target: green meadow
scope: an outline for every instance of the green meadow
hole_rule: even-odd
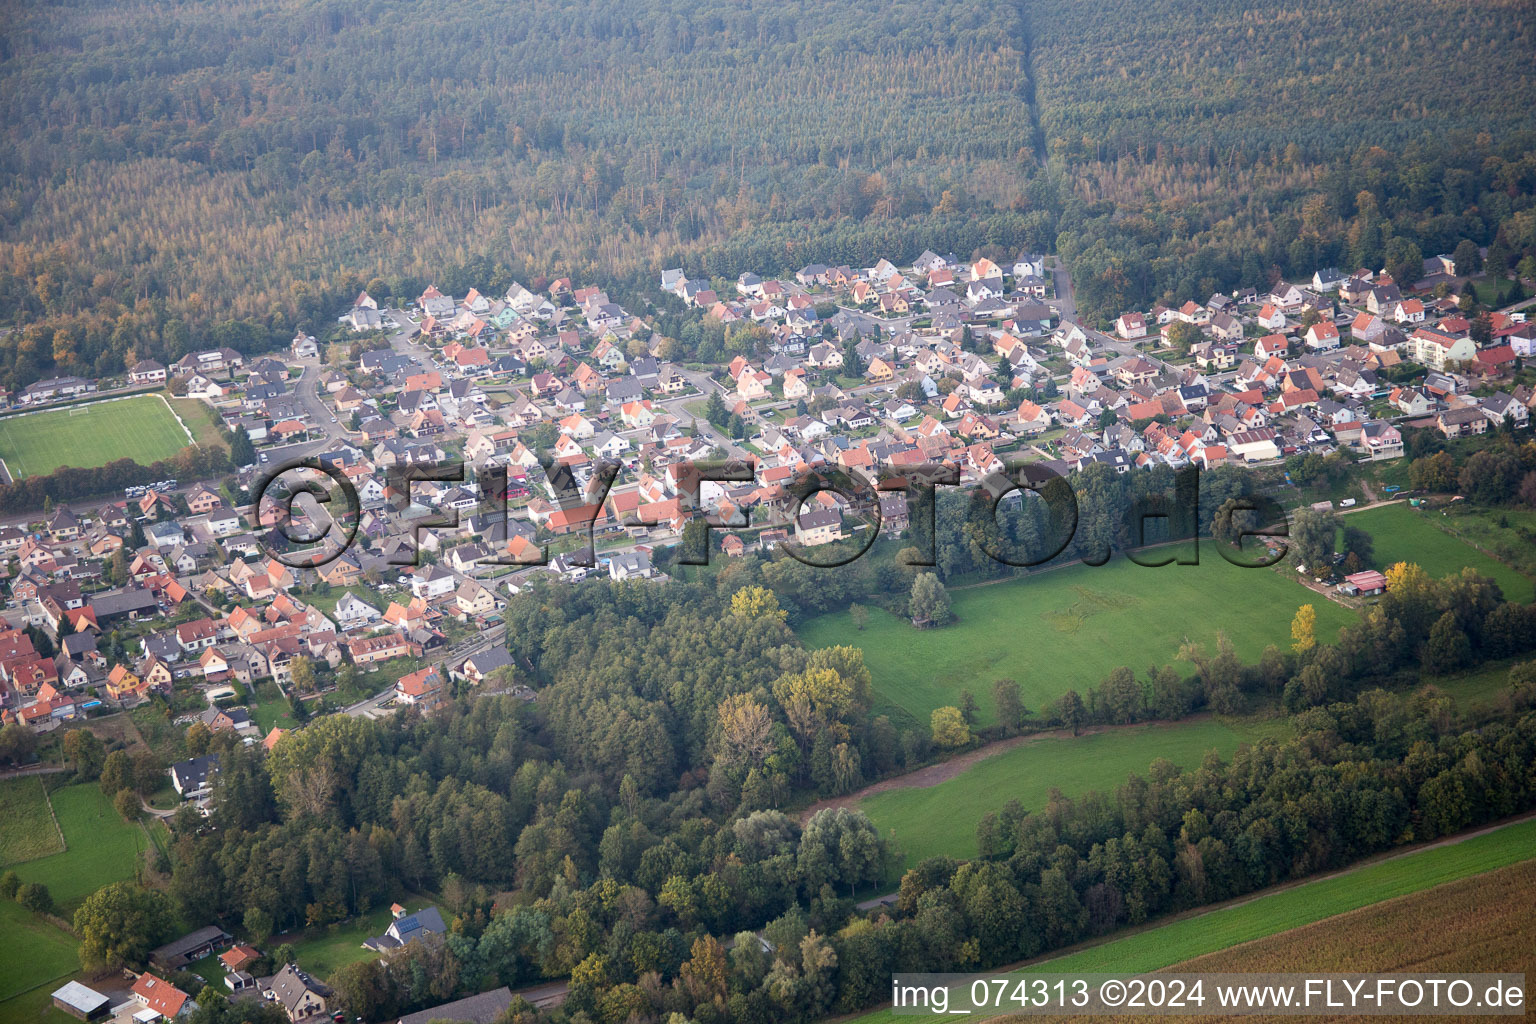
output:
[[[1507,599],[1529,603],[1536,595],[1536,586],[1530,578],[1440,528],[1439,523],[1458,524],[1458,517],[1444,516],[1437,510],[1420,510],[1403,502],[1340,517],[1342,523],[1364,529],[1372,536],[1375,563],[1384,569],[1397,562],[1413,562],[1435,578],[1448,576],[1470,567],[1498,582]]]
[[[95,784],[76,784],[53,791],[50,797],[67,845],[64,851],[16,865],[14,869],[23,882],[38,882],[47,886],[66,920],[86,895],[112,882],[135,877],[138,864],[150,840],[141,825],[125,822]],[[33,780],[11,780],[2,786]]]
[[[983,817],[1015,799],[1030,811],[1043,807],[1054,789],[1070,797],[1094,790],[1112,792],[1132,774],[1146,775],[1151,762],[1164,758],[1183,768],[1195,767],[1209,750],[1229,757],[1240,744],[1288,732],[1284,719],[1221,719],[1205,717],[1172,723],[1158,723],[1111,729],[1077,737],[1047,736],[1031,740],[971,765],[955,777],[932,787],[894,789],[864,797],[858,804],[885,836],[898,845],[907,868],[930,856],[975,857],[978,852],[976,827]]]
[[[926,726],[933,708],[958,704],[963,689],[974,693],[983,723],[993,721],[992,682],[1004,676],[1018,681],[1027,707],[1038,711],[1069,689],[1087,690],[1118,666],[1130,666],[1138,672],[1173,661],[1185,641],[1214,646],[1218,632],[1225,632],[1244,661],[1255,661],[1267,644],[1290,644],[1289,626],[1298,606],[1311,602],[1318,611],[1318,640],[1331,642],[1356,613],[1317,596],[1276,570],[1238,568],[1206,549],[1199,565],[1143,568],[1119,556],[1100,568],[1076,565],[1002,583],[949,590],[957,621],[943,628],[919,631],[906,620],[873,610],[867,628],[858,631],[846,610],[808,620],[797,631],[808,648],[844,644],[861,647],[874,681],[877,711]]]
[[[22,776],[0,784],[0,867],[32,860],[64,851],[64,842],[50,812],[42,776]]]

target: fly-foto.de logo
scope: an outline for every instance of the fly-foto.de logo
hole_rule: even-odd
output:
[[[607,458],[573,467],[542,456],[526,482],[511,480],[507,466],[473,469],[457,461],[390,466],[383,482],[354,476],[341,464],[311,458],[288,463],[269,472],[257,485],[255,507],[263,545],[271,557],[291,568],[322,569],[374,537],[362,527],[366,519],[397,540],[384,555],[388,566],[416,566],[425,530],[464,532],[465,516],[493,551],[480,564],[519,566],[547,564],[549,536],[584,537],[586,545],[568,557],[576,565],[595,565],[594,543],[598,529],[676,535],[681,565],[708,565],[710,529],[783,530],[780,550],[809,566],[832,567],[853,563],[871,547],[892,511],[903,518],[917,553],[911,564],[934,565],[939,489],[961,490],[968,538],[991,559],[1016,567],[1040,566],[1062,554],[1079,534],[1081,501],[1066,477],[1039,463],[1023,463],[964,482],[960,466],[946,462],[881,467],[866,476],[828,467],[805,468],[768,488],[756,488],[761,519],[750,520],[739,503],[723,499],[727,488],[750,486],[759,481],[757,460],[687,461],[667,467],[670,491],[664,515],[646,514],[646,506],[631,502],[624,513],[610,499],[623,464]],[[1138,496],[1117,511],[1128,558],[1148,567],[1199,562],[1201,470],[1191,465],[1174,474],[1171,488]],[[1207,524],[1219,554],[1234,565],[1257,568],[1275,565],[1288,551],[1285,509],[1264,494],[1229,496]],[[999,527],[1004,516],[1027,501],[1040,502],[1037,528],[1026,541]],[[824,549],[811,535],[830,515],[853,526]],[[1111,551],[1106,544],[1080,555],[1089,565],[1107,562]],[[511,499],[534,494],[517,520],[511,516]],[[445,503],[422,497],[424,487],[453,498]]]

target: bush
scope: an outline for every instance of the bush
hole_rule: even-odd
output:
[[[16,901],[26,909],[35,914],[46,914],[51,912],[54,907],[53,899],[47,887],[39,883],[25,883],[20,886],[16,893]]]

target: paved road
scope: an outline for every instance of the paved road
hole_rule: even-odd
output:
[[[1048,306],[1056,311],[1062,319],[1077,323],[1077,312],[1074,288],[1069,271],[1061,264],[1059,257],[1051,257],[1052,262],[1049,270],[1052,276],[1056,298],[1047,302]]]

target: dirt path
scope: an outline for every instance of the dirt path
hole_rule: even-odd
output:
[[[930,788],[951,780],[979,762],[1041,739],[1070,738],[1074,735],[1070,729],[1061,728],[1031,733],[995,741],[946,760],[877,782],[851,793],[818,801],[799,813],[802,823],[821,810],[832,808],[855,808],[864,798],[889,791],[912,788]],[[1207,712],[1169,722],[1151,721],[1114,725],[1087,726],[1079,730],[1078,737],[1126,729],[1168,727],[1206,719],[1212,716]]]

